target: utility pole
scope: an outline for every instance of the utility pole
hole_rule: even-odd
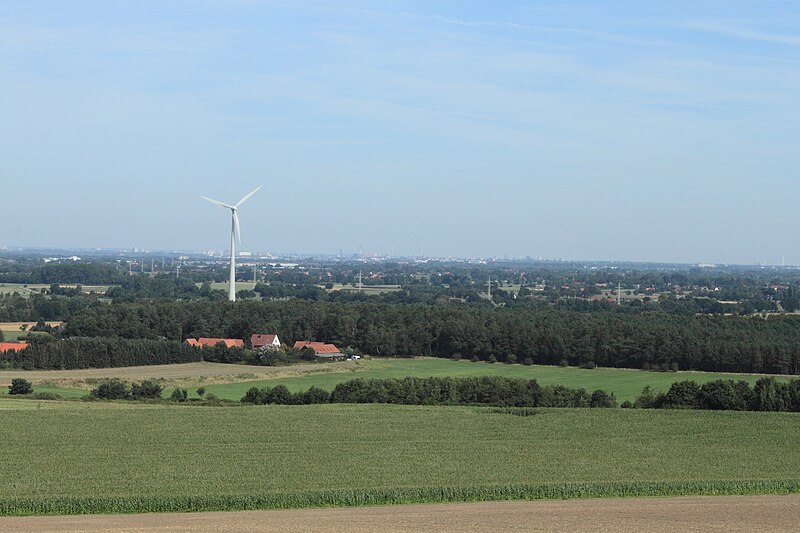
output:
[[[254,263],[253,278],[254,285],[256,282],[257,284],[257,265],[258,264]]]
[[[362,272],[363,271],[359,270],[358,287],[359,292],[361,292],[363,288],[362,277]]]
[[[618,282],[617,297],[617,305],[621,305],[621,283]]]
[[[176,272],[176,277],[179,277],[179,273],[181,264],[181,262],[179,258],[177,265]]]
[[[490,302],[492,302],[491,285],[491,277],[489,274],[488,283],[487,281],[488,294],[488,298]]]

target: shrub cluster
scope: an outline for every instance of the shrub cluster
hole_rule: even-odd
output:
[[[762,378],[752,387],[746,381],[716,380],[700,385],[693,381],[674,382],[666,393],[655,394],[647,386],[632,406],[639,408],[662,408],[724,410],[759,411],[800,411],[800,379],[794,379],[788,382],[780,382],[772,378]]]
[[[33,393],[33,388],[31,383],[27,380],[23,378],[14,378],[11,383],[8,394],[11,395],[20,395],[29,394]]]
[[[117,379],[113,379],[100,385],[91,391],[91,396],[95,398],[113,400],[129,400],[156,399],[161,397],[163,387],[157,383],[152,381],[146,380],[139,383],[133,383],[130,387],[125,383]]]
[[[283,384],[272,388],[250,388],[241,400],[243,403],[264,404],[364,403],[380,403],[418,405],[487,405],[507,407],[616,407],[616,401],[613,394],[598,390],[591,394],[584,389],[575,389],[559,385],[541,387],[536,380],[528,380],[495,376],[488,377],[451,377],[366,379],[358,378],[338,384],[331,393],[315,387],[303,392],[291,393]]]

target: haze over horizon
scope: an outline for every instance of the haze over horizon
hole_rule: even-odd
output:
[[[201,195],[233,203],[260,184],[265,187],[241,208],[242,249],[269,252],[367,253],[464,257],[497,256],[696,263],[789,264],[800,264],[794,229],[800,160],[800,5],[792,2],[676,2],[665,5],[578,1],[464,5],[457,2],[208,2],[113,4],[102,2],[4,2],[0,7],[0,91],[4,117],[0,131],[0,174],[6,199],[0,212],[0,246],[225,250],[228,246],[230,215],[200,199]]]

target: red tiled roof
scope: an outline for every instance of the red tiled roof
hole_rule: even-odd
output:
[[[313,349],[317,355],[324,354],[340,353],[339,349],[334,345],[320,342],[304,341],[296,341],[293,348],[300,349],[307,347],[309,347]]]
[[[253,334],[251,337],[251,345],[255,348],[259,348],[265,346],[272,345],[278,335],[272,334]]]
[[[29,344],[25,343],[0,342],[0,352],[7,351],[20,351],[26,348]]]
[[[187,339],[185,343],[192,346],[209,347],[214,347],[220,342],[224,343],[226,347],[244,347],[244,342],[239,339],[211,338],[202,338],[196,339]]]

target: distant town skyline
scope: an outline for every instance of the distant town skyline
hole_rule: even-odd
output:
[[[0,217],[0,246],[19,247],[223,250],[228,247],[225,212],[201,200],[201,195],[232,203],[261,184],[265,188],[242,210],[242,249],[279,253],[354,253],[442,257],[540,257],[570,260],[753,264],[800,264],[800,251],[793,226],[800,189],[800,68],[800,6],[790,1],[674,2],[664,5],[582,1],[485,4],[389,2],[235,2],[110,4],[105,2],[10,2],[0,4],[0,99],[5,103],[0,138],[0,177],[5,195]]]

